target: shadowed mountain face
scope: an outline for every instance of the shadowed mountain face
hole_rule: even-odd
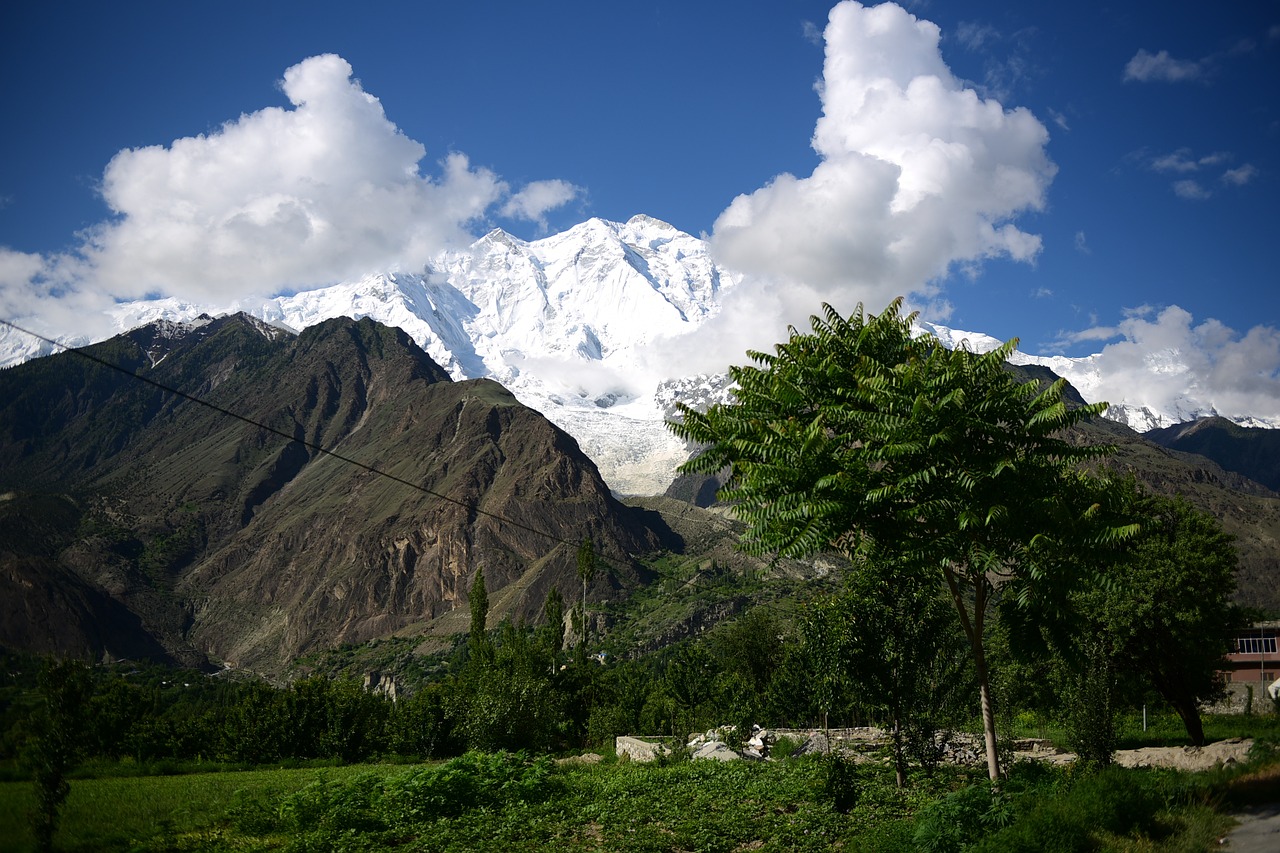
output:
[[[533,619],[553,585],[568,597],[577,586],[575,545],[589,535],[611,570],[598,573],[591,595],[603,599],[641,581],[629,555],[659,547],[665,534],[649,515],[616,502],[574,440],[489,380],[454,382],[403,332],[366,320],[331,319],[295,337],[240,314],[191,327],[156,323],[87,349],[94,356],[260,424],[256,426],[70,353],[39,359],[0,373],[0,645],[67,653],[166,656],[189,663],[226,662],[272,673],[308,649],[430,629],[433,622],[461,619],[476,571],[482,567],[495,613]]]
[[[1226,470],[1243,475],[1275,491],[1280,491],[1280,430],[1243,427],[1221,417],[1210,417],[1147,432],[1145,436],[1152,441],[1169,449],[1198,454],[1213,460]]]

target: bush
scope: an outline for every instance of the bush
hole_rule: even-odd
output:
[[[1158,776],[1112,767],[1097,773],[1077,776],[1075,782],[1065,794],[1055,796],[1047,786],[1033,786],[1020,795],[1021,819],[968,849],[980,853],[1074,853],[1097,848],[1096,833],[1119,835],[1150,834],[1157,829],[1156,815],[1165,805],[1157,794]]]
[[[515,804],[542,802],[561,790],[558,780],[551,778],[555,772],[554,762],[547,756],[531,759],[524,753],[499,752],[491,754],[470,752],[461,757],[435,767],[418,768],[386,781],[379,809],[385,823],[390,826],[428,822],[444,817],[456,817],[473,808],[501,809]]]
[[[382,797],[382,779],[376,775],[365,773],[345,782],[317,781],[284,798],[279,807],[280,823],[283,828],[294,831],[322,830],[366,832],[384,827],[377,805]]]
[[[981,838],[989,829],[993,800],[991,786],[985,783],[975,783],[964,787],[929,803],[918,813],[913,841],[916,848],[927,853],[957,853],[973,842]]]
[[[847,813],[857,805],[863,784],[860,778],[857,765],[834,751],[825,758],[825,772],[822,790],[823,797],[832,803],[833,808],[838,812]]]

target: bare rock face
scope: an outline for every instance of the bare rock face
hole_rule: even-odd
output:
[[[16,601],[41,598],[3,580],[20,576],[53,602],[63,587],[88,590],[79,597],[123,609],[158,649],[274,672],[307,650],[419,630],[453,610],[466,611],[468,589],[482,569],[496,614],[536,619],[548,589],[576,590],[576,547],[590,536],[604,566],[590,592],[606,598],[640,582],[632,555],[658,546],[665,533],[649,513],[618,504],[572,438],[489,380],[454,382],[402,332],[368,321],[329,320],[294,338],[241,315],[159,335],[135,332],[90,348],[95,356],[190,396],[175,395],[67,352],[0,372],[0,433],[0,493],[63,494],[77,507],[38,548],[9,524],[0,536],[0,609],[14,614]],[[89,605],[74,606],[66,594],[43,609],[112,636],[91,639],[87,627],[73,642],[43,633],[34,616],[6,626],[5,644],[21,648],[99,655],[123,644]]]

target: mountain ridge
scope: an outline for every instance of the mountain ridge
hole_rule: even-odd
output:
[[[576,545],[588,535],[611,568],[592,585],[593,599],[608,599],[643,580],[633,554],[673,544],[672,534],[654,516],[618,503],[574,440],[490,379],[455,381],[402,331],[372,321],[335,318],[286,336],[243,314],[200,323],[185,335],[161,324],[92,346],[92,354],[210,403],[200,405],[68,352],[0,372],[0,509],[7,521],[0,535],[0,645],[94,655],[160,654],[187,664],[219,661],[270,673],[315,647],[397,634],[426,635],[436,621],[464,609],[477,571],[483,569],[497,618],[533,619],[553,586],[567,598],[577,590]],[[151,363],[156,340],[167,340],[168,352]]]
[[[716,263],[704,241],[640,213],[624,223],[592,218],[561,233],[528,242],[495,228],[464,249],[441,253],[420,272],[382,272],[323,288],[218,307],[165,299],[116,305],[112,311],[118,333],[153,320],[198,321],[200,317],[240,310],[269,324],[296,332],[333,317],[371,318],[402,329],[455,379],[492,378],[572,435],[597,464],[611,487],[620,494],[659,494],[667,487],[689,450],[665,428],[673,399],[696,405],[711,401],[701,393],[724,395],[723,377],[655,376],[644,362],[644,350],[658,338],[693,333],[719,313],[723,299],[742,279]],[[1139,401],[1113,400],[1106,416],[1142,432],[1219,413],[1187,396],[1165,412]],[[1033,356],[1015,351],[1012,363],[1044,365],[1070,381],[1087,400],[1096,400],[1102,377],[1098,357]],[[936,335],[945,345],[987,350],[1003,343],[989,336],[922,322],[919,330]],[[49,348],[0,329],[0,366],[20,362]],[[1236,418],[1246,426],[1280,426],[1264,419]]]

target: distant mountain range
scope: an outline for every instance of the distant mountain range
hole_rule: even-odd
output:
[[[527,242],[496,229],[464,250],[442,253],[420,273],[375,273],[358,280],[289,296],[223,306],[197,305],[170,299],[120,304],[113,311],[118,332],[157,320],[192,322],[202,316],[241,311],[276,326],[296,332],[336,317],[368,318],[405,330],[454,380],[492,378],[575,437],[613,490],[621,494],[657,494],[665,489],[689,451],[664,425],[677,400],[696,404],[724,398],[726,383],[723,375],[654,375],[644,361],[644,349],[658,338],[693,332],[720,311],[722,297],[739,283],[738,277],[716,265],[703,241],[650,217],[636,216],[624,224],[591,219],[560,234]],[[1142,432],[1216,414],[1211,407],[1188,396],[1167,412],[1144,405],[1140,387],[1123,400],[1113,400],[1106,416]],[[1046,366],[1072,383],[1086,399],[1093,400],[1101,370],[1097,358],[1038,357],[1015,353],[1015,364]],[[7,329],[0,331],[0,367],[49,353],[50,346]],[[963,341],[977,351],[1001,343],[986,335],[923,323],[921,328],[953,347]],[[1242,417],[1244,426],[1280,426]]]
[[[467,628],[469,589],[483,569],[494,619],[537,620],[550,588],[572,601],[577,591],[576,545],[590,536],[603,562],[590,591],[593,600],[620,600],[650,580],[641,558],[669,550],[712,563],[731,560],[732,522],[703,523],[715,483],[680,478],[664,496],[621,503],[573,438],[491,379],[454,380],[403,331],[366,319],[332,318],[296,334],[242,313],[184,324],[160,319],[85,349],[32,360],[0,372],[0,647],[86,656],[146,657],[192,664],[222,664],[280,676],[300,654],[394,636],[438,648]],[[1109,463],[1162,493],[1180,493],[1221,519],[1240,547],[1240,602],[1280,611],[1280,496],[1246,475],[1276,457],[1267,447],[1224,460],[1161,446],[1116,422],[1102,420],[1081,426],[1078,440],[1118,446]],[[702,380],[667,387],[686,397],[722,394],[724,385]],[[1018,367],[1031,382],[1054,379],[1047,367]],[[1202,434],[1231,433],[1235,425],[1206,424]],[[1195,436],[1167,436],[1172,444]]]

